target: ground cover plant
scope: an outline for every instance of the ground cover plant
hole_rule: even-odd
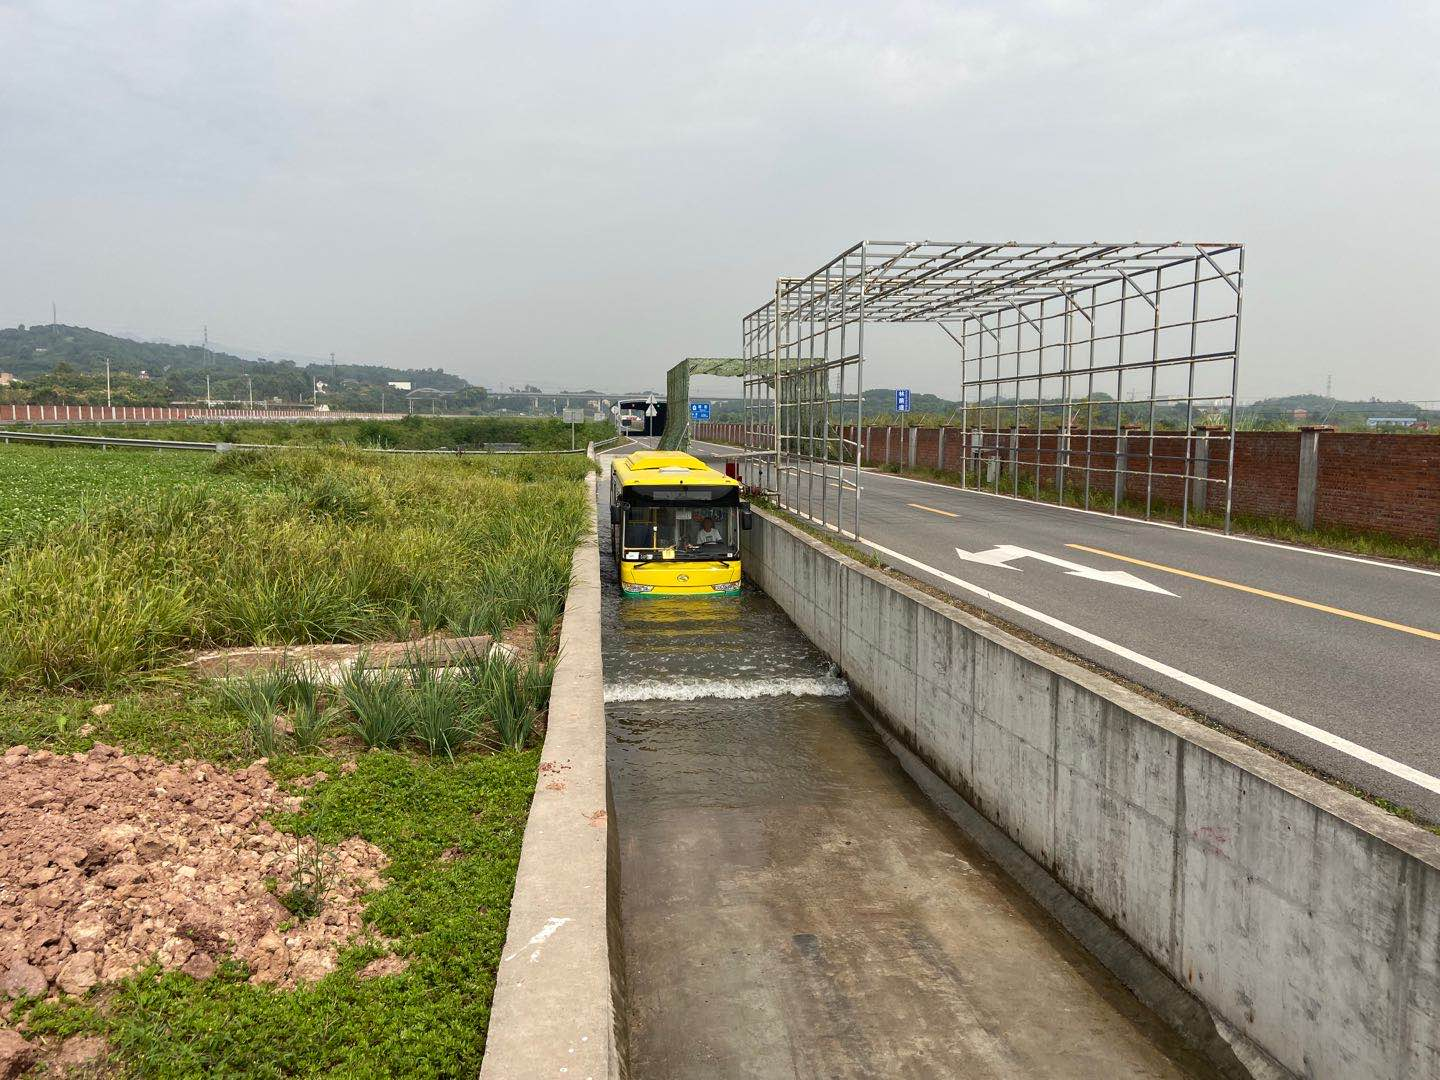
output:
[[[339,773],[310,790],[302,812],[277,819],[277,824],[324,847],[358,836],[387,855],[386,886],[369,897],[364,917],[373,935],[340,952],[334,972],[288,991],[250,982],[244,965],[226,960],[209,979],[150,967],[95,994],[43,1002],[23,999],[10,1018],[40,1048],[74,1035],[101,1035],[129,1073],[145,1077],[408,1076],[474,1076],[478,1071],[538,754],[534,751],[465,756],[454,762],[390,753],[360,755],[353,772]],[[315,760],[297,760],[292,768],[314,769]]]
[[[482,449],[488,444],[512,444],[528,450],[570,450],[572,426],[555,417],[431,417],[413,415],[389,420],[168,422],[164,423],[45,425],[42,430],[65,434],[102,434],[118,437],[286,445],[379,447],[394,449]],[[575,425],[575,445],[582,450],[588,441],[601,441],[616,434],[612,422],[590,422]]]
[[[118,497],[152,496],[167,491],[199,484],[247,487],[243,477],[219,477],[212,472],[213,460],[202,454],[182,452],[139,453],[13,444],[0,446],[0,551],[14,542],[38,535]]]
[[[355,451],[234,452],[211,459],[206,474],[190,486],[152,486],[130,496],[73,509],[70,521],[10,543],[0,554],[0,689],[101,687],[162,667],[187,648],[334,641],[396,640],[435,630],[494,633],[552,608],[568,587],[571,555],[582,526],[584,501],[579,480],[589,467],[585,458],[389,458]],[[67,450],[48,459],[33,459],[36,482],[83,451]]]

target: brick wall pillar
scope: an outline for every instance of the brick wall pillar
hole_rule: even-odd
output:
[[[1296,521],[1303,529],[1314,529],[1318,486],[1318,463],[1319,437],[1322,432],[1335,431],[1333,427],[1322,425],[1301,427],[1296,503]]]
[[[1209,444],[1209,431],[1203,430],[1193,433],[1187,442],[1188,450],[1187,472],[1192,476],[1189,500],[1189,510],[1194,513],[1204,513],[1206,509],[1208,484]]]
[[[1115,446],[1115,468],[1113,497],[1117,508],[1124,497],[1127,480],[1128,462],[1128,444],[1129,430],[1122,429],[1117,431]]]

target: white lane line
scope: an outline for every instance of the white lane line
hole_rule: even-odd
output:
[[[1224,533],[1166,522],[1150,520],[1077,507],[1063,506],[1006,494],[917,479],[865,467],[864,472],[873,477],[890,479],[942,489],[960,495],[981,495],[1043,509],[1096,516],[1110,520],[1169,529],[1200,537],[1246,543],[1302,554],[1312,555],[1381,568],[1440,578],[1440,571],[1303,546],[1283,543],[1240,535]]]
[[[926,564],[909,556],[846,531],[827,526],[830,530],[857,541],[893,559],[907,564],[1002,606],[1224,702],[1434,793],[1440,794],[1440,779],[1339,736],[1157,660]]]

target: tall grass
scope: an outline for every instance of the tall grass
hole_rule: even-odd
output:
[[[102,687],[167,663],[183,648],[390,639],[403,629],[480,628],[492,633],[537,614],[566,592],[574,546],[583,526],[585,459],[391,459],[346,450],[226,454],[212,464],[212,475],[247,484],[215,483],[128,497],[86,509],[74,522],[12,545],[0,553],[0,689]]]
[[[337,695],[350,717],[350,729],[369,747],[393,748],[410,742],[434,756],[450,757],[477,744],[495,748],[524,749],[531,740],[538,718],[548,704],[555,660],[516,665],[499,655],[474,652],[453,659],[445,668],[425,666],[416,655],[408,656],[403,666],[368,668],[363,657],[344,675]]]
[[[408,736],[413,726],[413,716],[407,692],[406,677],[403,671],[389,668],[377,669],[367,668],[363,654],[343,677],[340,690],[343,701],[350,714],[352,731],[361,738],[367,748],[390,748],[398,745]]]

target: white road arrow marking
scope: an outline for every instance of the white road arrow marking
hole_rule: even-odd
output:
[[[1064,568],[1068,575],[1169,596],[1177,595],[1128,572],[1115,570],[1109,571],[1096,569],[1051,555],[1013,545],[1003,544],[987,550],[978,552],[969,552],[956,547],[956,554],[964,561],[1005,568],[1021,572],[1019,567],[1008,565],[1013,561],[1024,558],[1034,559]]]

